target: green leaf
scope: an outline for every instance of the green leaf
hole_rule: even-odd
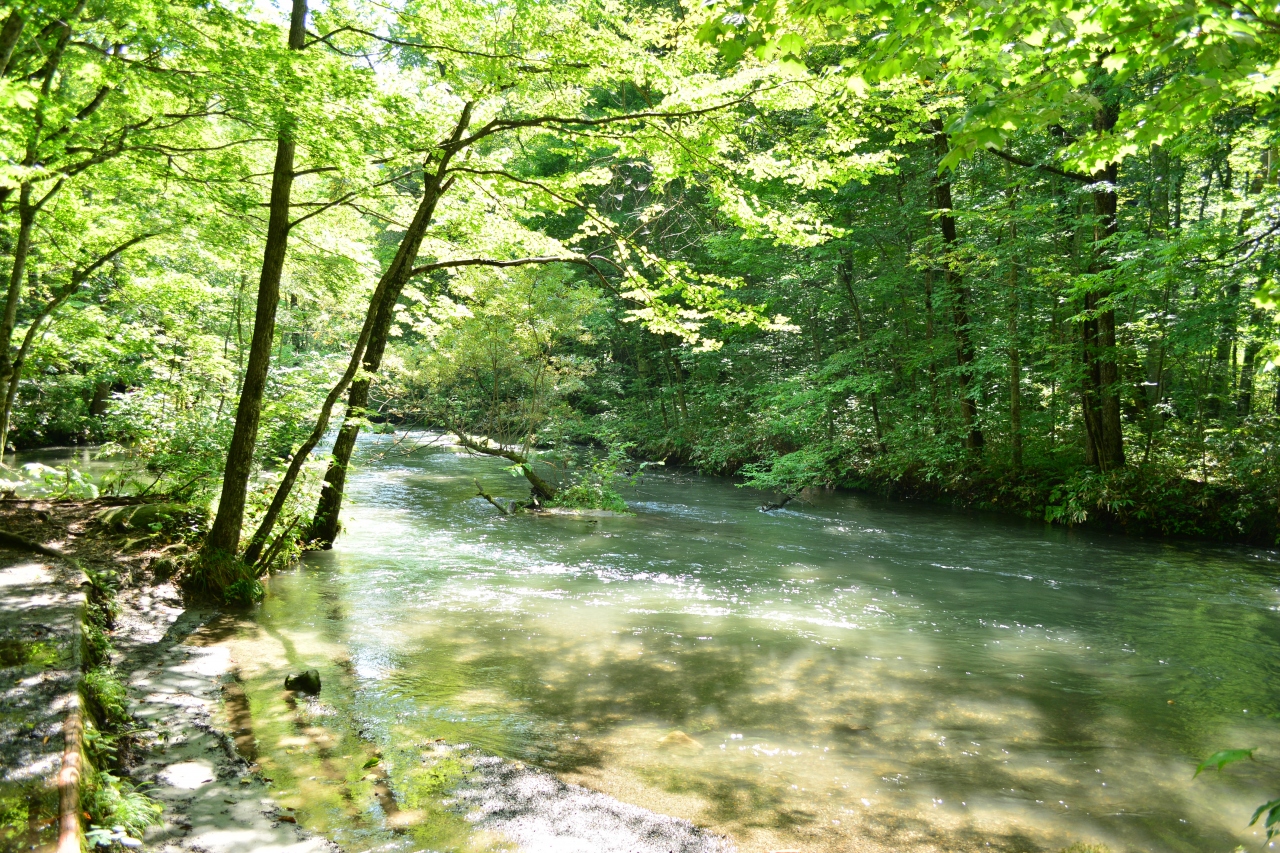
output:
[[[1252,759],[1256,748],[1226,750],[1220,751],[1210,756],[1198,765],[1193,778],[1205,770],[1211,767],[1220,771],[1225,766],[1246,759]]]
[[[797,34],[793,33],[787,33],[780,37],[776,43],[777,49],[781,54],[800,55],[805,49],[805,42],[803,38]]]
[[[727,40],[720,43],[717,48],[722,57],[729,63],[735,63],[741,59],[745,52],[745,48],[743,44],[736,40]]]
[[[374,756],[365,761],[361,768],[365,769],[369,769],[376,766],[380,764],[381,758],[378,756]]]
[[[1248,825],[1252,827],[1265,812],[1268,816],[1264,824],[1269,830],[1280,820],[1280,799],[1274,799],[1258,807],[1254,813]],[[1270,838],[1273,833],[1269,831],[1268,838]]]

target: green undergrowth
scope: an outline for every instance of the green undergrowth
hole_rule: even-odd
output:
[[[185,592],[197,598],[233,607],[247,607],[263,600],[265,591],[259,579],[258,570],[246,564],[236,556],[222,553],[200,555],[181,578],[181,584]]]
[[[112,847],[117,844],[124,847],[136,847],[138,840],[148,827],[159,824],[163,807],[130,782],[119,778],[108,772],[94,769],[90,766],[90,772],[85,774],[81,789],[82,807],[89,816],[90,826],[85,836],[90,847]]]
[[[81,805],[89,823],[85,841],[89,847],[119,849],[139,846],[138,839],[147,827],[159,823],[162,807],[132,783],[112,773],[127,763],[137,726],[128,706],[128,690],[111,661],[112,648],[109,635],[119,615],[116,579],[108,573],[84,568],[89,579],[86,612],[83,624],[83,672],[79,684],[85,708],[83,755],[84,770],[80,782]]]
[[[1019,469],[974,461],[927,465],[886,456],[851,460],[832,450],[814,447],[774,456],[738,468],[747,486],[794,496],[809,487],[841,487],[899,499],[923,500],[956,506],[999,511],[1066,526],[1091,526],[1138,535],[1193,538],[1271,546],[1280,541],[1278,490],[1263,483],[1270,470],[1243,472],[1249,483],[1238,485],[1192,479],[1175,469],[1154,464],[1136,464],[1111,472],[1076,467],[1030,466]]]
[[[617,488],[622,485],[634,486],[649,463],[636,464],[630,460],[629,453],[632,448],[630,443],[611,442],[605,455],[596,458],[574,475],[569,485],[559,491],[547,506],[576,509],[604,510],[621,513],[628,513],[628,508]]]

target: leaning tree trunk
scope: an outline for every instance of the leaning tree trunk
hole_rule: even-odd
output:
[[[1110,287],[1094,287],[1084,298],[1085,319],[1082,325],[1082,348],[1084,372],[1082,392],[1082,406],[1086,432],[1086,460],[1104,472],[1121,468],[1125,463],[1119,393],[1119,369],[1117,355],[1115,310],[1109,303]],[[1097,276],[1110,268],[1106,253],[1110,249],[1101,244],[1117,233],[1117,194],[1118,166],[1112,163],[1092,176],[1095,184],[1093,195],[1095,214],[1093,256],[1089,271]],[[1114,127],[1117,116],[1116,106],[1108,105],[1097,111],[1094,124],[1096,130],[1107,133]]]
[[[955,266],[954,253],[958,244],[956,221],[953,213],[952,186],[949,180],[939,177],[935,182],[935,199],[945,248],[945,261],[942,273],[953,302],[952,311],[956,337],[957,377],[959,388],[962,422],[966,432],[965,445],[971,452],[980,453],[984,444],[984,437],[978,424],[978,412],[973,365],[976,355],[969,328],[970,320],[968,313],[969,292]],[[940,119],[932,121],[936,150],[940,159],[946,156],[949,144]]]
[[[55,293],[52,299],[46,303],[31,321],[23,340],[11,362],[9,379],[0,408],[0,437],[7,436],[20,383],[24,364],[42,323],[57,311],[62,304],[79,290],[81,286],[98,268],[117,257],[127,249],[155,235],[143,233],[117,246],[90,264],[74,272],[66,285]],[[34,292],[36,284],[32,283],[28,288]],[[91,402],[90,413],[97,414]],[[98,392],[95,387],[95,401]]]
[[[518,452],[489,445],[487,438],[484,444],[479,443],[456,425],[452,428],[459,441],[460,445],[474,452],[506,459],[516,464],[529,483],[536,503],[549,502],[554,500],[558,493],[557,489],[538,475],[533,469],[527,456]]]
[[[470,122],[472,103],[466,103],[450,139],[442,148],[441,158],[434,172],[425,176],[423,194],[413,221],[405,233],[394,259],[378,285],[384,291],[378,305],[370,305],[368,316],[373,319],[363,365],[364,375],[351,383],[346,414],[334,445],[315,513],[302,537],[312,546],[329,549],[337,536],[347,470],[368,401],[372,374],[379,370],[394,318],[394,308],[405,285],[411,276],[422,241],[432,221],[437,203],[452,181],[446,179],[447,168]]]
[[[31,185],[24,182],[19,191],[19,226],[14,248],[10,274],[3,311],[0,315],[0,386],[6,386],[13,377],[15,370],[11,346],[28,258],[30,253],[31,239],[37,207],[31,203]],[[0,452],[2,452],[7,439],[7,432],[0,432]]]
[[[228,452],[218,513],[204,545],[204,554],[237,555],[247,493],[274,337],[280,287],[290,228],[290,203],[294,169],[295,139],[287,118],[286,125],[279,130],[272,182],[269,218],[255,314],[255,324],[236,414],[236,420]],[[304,47],[307,0],[293,0],[289,44],[291,50],[300,51]]]
[[[0,77],[5,74],[9,61],[20,38],[25,24],[25,20],[19,9],[13,9],[0,28]]]

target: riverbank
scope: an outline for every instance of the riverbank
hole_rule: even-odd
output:
[[[0,747],[6,758],[5,795],[24,804],[24,819],[0,836],[39,850],[52,850],[57,836],[58,798],[56,785],[67,756],[61,734],[83,691],[88,699],[86,770],[79,790],[89,817],[79,832],[127,847],[139,842],[160,853],[261,851],[332,853],[342,848],[305,827],[304,810],[291,808],[272,795],[280,789],[255,761],[259,743],[247,696],[239,684],[241,664],[227,638],[246,627],[237,615],[185,604],[170,574],[185,562],[191,547],[167,534],[117,525],[118,509],[97,502],[4,500],[0,505],[5,531],[63,558],[0,549],[0,603],[8,623],[10,611],[36,613],[35,629],[64,651],[52,657],[62,668],[46,666],[34,673],[6,668],[5,720],[23,718],[25,725],[0,727]],[[450,767],[449,782],[428,811],[445,812],[487,849],[529,852],[574,850],[608,853],[731,853],[733,844],[684,820],[664,816],[560,780],[545,771],[485,754],[469,745],[436,742],[421,755],[429,770]],[[400,808],[383,771],[350,767],[353,784],[376,789],[377,811],[392,836],[409,834],[424,808]],[[80,630],[95,632],[94,607],[108,614],[98,655],[83,661],[70,650],[81,645]],[[96,806],[105,784],[139,816],[133,824]],[[276,689],[285,700],[320,719],[327,715],[323,700]],[[118,708],[93,685],[104,678],[120,687]],[[36,598],[56,608],[59,619],[30,605]],[[94,604],[93,586],[110,590]]]
[[[266,796],[264,787],[214,722],[230,662],[226,652],[204,642],[203,629],[216,612],[186,606],[165,570],[187,549],[180,541],[149,531],[119,531],[101,519],[115,507],[97,502],[0,500],[0,522],[7,533],[43,547],[46,553],[34,553],[11,540],[0,552],[1,611],[5,625],[4,711],[0,737],[6,768],[3,791],[14,807],[7,810],[0,837],[28,849],[53,850],[58,841],[58,816],[71,816],[62,839],[78,850],[77,832],[90,843],[132,847],[141,842],[166,853],[193,851],[287,850],[291,853],[328,853],[334,846],[302,830]],[[67,808],[66,776],[77,765],[79,807]]]

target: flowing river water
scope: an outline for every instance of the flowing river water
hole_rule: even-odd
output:
[[[302,824],[328,831],[350,850],[502,850],[439,804],[459,778],[455,762],[422,760],[436,745],[464,743],[730,836],[741,851],[862,851],[1056,850],[1077,841],[1106,844],[1114,851],[1222,851],[1262,845],[1263,832],[1246,827],[1255,805],[1280,794],[1280,563],[1274,552],[1155,542],[833,492],[763,514],[763,497],[724,480],[658,469],[625,495],[634,517],[502,517],[475,492],[477,477],[489,491],[519,498],[525,490],[499,463],[438,444],[407,453],[405,443],[374,435],[362,441],[338,545],[271,579],[267,601],[252,616],[225,620],[216,632],[241,667],[229,721]],[[319,703],[299,703],[280,689],[285,672],[318,668],[326,684]],[[1227,747],[1258,747],[1257,761],[1192,778],[1197,760]]]

